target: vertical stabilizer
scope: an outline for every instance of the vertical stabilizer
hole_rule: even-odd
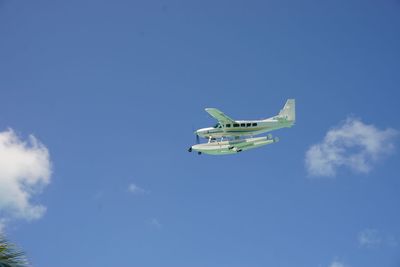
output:
[[[285,104],[283,108],[279,113],[277,117],[280,118],[282,118],[291,121],[295,121],[295,99],[288,99]]]

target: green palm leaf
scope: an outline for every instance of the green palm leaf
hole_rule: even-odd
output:
[[[30,266],[27,260],[26,259],[25,254],[14,245],[7,241],[4,237],[0,235],[0,267],[26,267]]]

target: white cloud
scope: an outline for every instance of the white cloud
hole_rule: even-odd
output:
[[[390,129],[381,130],[372,125],[365,124],[360,120],[353,118],[348,118],[344,123],[328,131],[322,142],[311,146],[306,153],[305,160],[307,170],[310,176],[335,176],[338,168],[343,166],[351,169],[352,171],[360,173],[368,173],[376,162],[384,156],[390,154],[394,149],[394,138],[398,133],[396,130]]]
[[[392,246],[390,247],[397,246],[397,244],[396,240],[393,236],[387,235],[386,235],[376,229],[368,228],[367,228],[363,230],[358,234],[358,242],[361,247],[370,248],[375,248],[379,246]]]
[[[4,227],[5,218],[10,219],[18,219],[33,220],[42,217],[46,210],[45,206],[32,203],[32,196],[39,193],[50,182],[51,174],[51,165],[47,148],[31,134],[28,141],[23,141],[17,136],[13,130],[9,129],[0,133],[0,205],[1,225]]]
[[[329,266],[330,267],[347,267],[349,266],[342,263],[337,261],[333,261]]]
[[[358,237],[358,241],[361,246],[366,247],[375,247],[381,244],[382,240],[378,230],[374,229],[365,229],[359,233]]]
[[[142,188],[138,186],[133,183],[130,183],[128,186],[128,191],[133,194],[144,194],[148,192]]]

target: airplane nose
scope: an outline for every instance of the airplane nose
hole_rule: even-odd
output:
[[[204,137],[204,135],[208,133],[208,130],[204,129],[200,129],[196,131],[195,132],[196,135]]]

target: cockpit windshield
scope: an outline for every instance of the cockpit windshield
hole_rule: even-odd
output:
[[[216,128],[221,128],[221,127],[220,123],[218,123],[213,127]]]

